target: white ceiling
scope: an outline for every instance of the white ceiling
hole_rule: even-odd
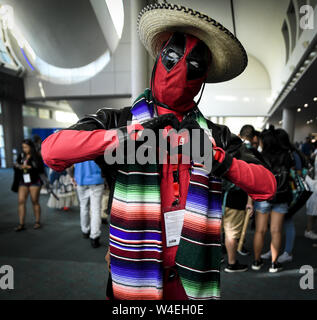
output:
[[[107,49],[107,44],[98,22],[90,1],[84,0],[0,0],[0,4],[12,6],[14,11],[14,18],[15,24],[37,55],[48,63],[57,67],[66,68],[76,68],[87,65],[105,53]]]
[[[248,54],[250,54],[260,61],[268,71],[271,81],[272,87],[279,80],[279,76],[285,64],[285,49],[284,42],[281,30],[290,0],[234,0],[233,5],[236,30],[236,35],[245,48]],[[198,0],[194,1],[188,0],[175,0],[170,2],[172,2],[186,6],[205,13],[219,22],[233,33],[233,21],[231,11],[231,5],[230,0]]]

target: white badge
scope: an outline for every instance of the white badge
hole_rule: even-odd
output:
[[[167,247],[170,247],[178,245],[180,241],[180,238],[183,225],[185,210],[178,210],[176,211],[172,211],[164,213],[165,226],[166,238],[166,243]]]
[[[24,183],[30,183],[31,181],[30,174],[23,174],[23,177]]]

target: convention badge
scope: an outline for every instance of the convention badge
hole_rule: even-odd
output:
[[[31,183],[31,181],[30,174],[23,174],[23,177],[24,183]]]
[[[174,246],[179,245],[180,239],[181,234],[183,225],[185,210],[179,210],[175,211],[172,211],[164,213],[165,227],[166,239],[166,243],[167,247],[171,247]]]

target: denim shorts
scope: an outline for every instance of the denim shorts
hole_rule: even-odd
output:
[[[262,213],[269,213],[272,211],[274,211],[282,214],[286,214],[288,211],[288,204],[286,203],[271,203],[267,201],[263,201],[261,202],[255,202],[254,205],[255,210]]]

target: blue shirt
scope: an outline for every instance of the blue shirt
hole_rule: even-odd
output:
[[[81,186],[86,185],[91,185],[104,184],[104,180],[101,176],[101,171],[94,161],[86,161],[84,162],[75,164],[75,168],[74,177],[77,184]]]

